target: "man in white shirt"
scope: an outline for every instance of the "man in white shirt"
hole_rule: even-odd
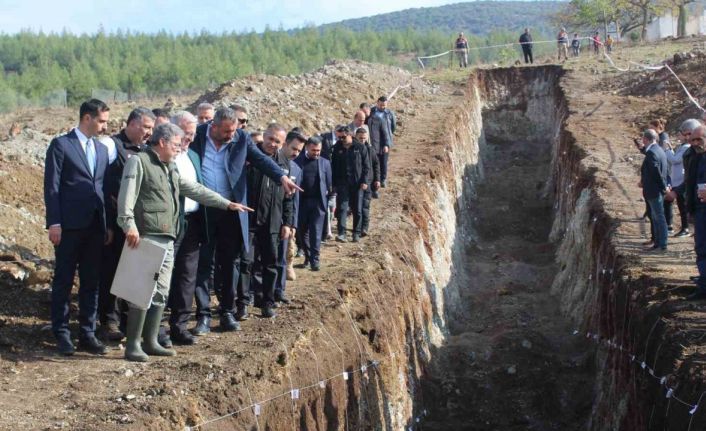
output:
[[[170,338],[175,344],[190,345],[195,343],[195,338],[186,328],[192,309],[199,258],[200,247],[207,237],[207,232],[205,220],[206,215],[205,211],[201,210],[198,203],[186,197],[181,197],[183,212],[180,218],[180,227],[175,246],[175,259],[169,298],[169,305],[171,309],[170,322]],[[180,127],[184,132],[180,154],[176,157],[175,162],[181,177],[195,182],[202,183],[200,162],[196,153],[188,148],[196,133],[197,118],[188,112],[181,111],[174,114],[171,119],[172,123]]]

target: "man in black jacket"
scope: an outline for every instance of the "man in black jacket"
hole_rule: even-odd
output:
[[[525,63],[531,64],[533,63],[532,48],[532,38],[528,28],[524,28],[524,33],[520,36],[519,41],[521,45],[524,56]]]
[[[396,129],[396,118],[393,112],[387,108],[387,102],[388,100],[386,96],[379,97],[376,105],[372,108],[371,113],[367,121],[369,129],[369,136],[371,144],[379,159],[380,165],[380,177],[381,187],[386,187],[387,173],[389,153],[393,143],[393,135]]]
[[[367,150],[368,161],[371,171],[371,181],[368,185],[368,189],[364,191],[362,209],[361,236],[363,237],[367,236],[370,222],[370,208],[372,199],[377,197],[377,191],[380,186],[380,179],[379,159],[373,152],[372,147],[369,142],[367,130],[361,127],[356,130],[356,140],[364,144]]]
[[[278,248],[280,239],[289,239],[294,225],[294,204],[292,195],[287,195],[282,187],[254,166],[247,166],[247,177],[248,203],[255,211],[250,213],[249,230],[249,249],[241,269],[240,279],[238,291],[236,319],[243,320],[247,317],[247,305],[249,301],[250,284],[253,276],[253,263],[259,257],[262,269],[262,277],[261,292],[257,292],[261,299],[262,316],[268,318],[275,317],[275,286],[277,279]],[[259,148],[285,171],[289,172],[289,160],[285,154],[279,151],[285,140],[287,132],[285,128],[278,124],[271,124],[264,133],[264,144]]]
[[[665,153],[657,143],[658,135],[653,129],[647,129],[643,134],[642,140],[645,145],[645,157],[641,169],[641,178],[640,185],[643,190],[643,196],[649,207],[655,235],[655,243],[652,250],[659,252],[667,251],[667,225],[664,210],[664,195],[669,191],[667,178],[669,173],[669,168]]]
[[[337,197],[337,206],[338,230],[336,240],[340,242],[346,242],[346,221],[349,208],[353,215],[353,242],[358,242],[362,232],[362,212],[363,196],[371,180],[371,172],[368,156],[368,151],[365,146],[353,138],[353,132],[346,126],[343,131],[344,135],[334,146],[332,158],[333,183]]]
[[[112,137],[115,147],[115,159],[111,161],[107,171],[104,186],[104,191],[106,203],[106,217],[107,229],[114,238],[110,244],[106,245],[103,254],[99,295],[99,318],[101,326],[100,331],[101,337],[107,340],[117,341],[123,338],[123,334],[119,327],[121,322],[124,326],[126,316],[120,320],[118,302],[114,296],[109,293],[111,288],[125,239],[124,232],[117,226],[117,199],[120,188],[123,170],[128,158],[144,150],[144,145],[151,136],[155,121],[155,116],[151,110],[143,107],[139,107],[132,110],[128,117],[126,127]],[[124,307],[122,315],[128,309]]]
[[[690,151],[694,151],[691,157],[693,168],[690,173],[690,182],[693,183],[693,187],[689,187],[691,198],[691,210],[694,217],[694,238],[697,268],[699,272],[699,276],[696,281],[697,287],[696,291],[686,298],[690,300],[695,300],[706,299],[706,159],[703,155],[706,147],[706,127],[700,126],[691,131],[689,140],[691,146]]]
[[[686,151],[683,156],[684,176],[684,184],[685,204],[687,213],[693,216],[695,214],[697,198],[696,197],[696,173],[702,153],[695,151],[695,146],[691,143],[690,138],[693,131],[702,124],[697,119],[687,119],[680,126],[680,133],[683,140],[691,145]]]

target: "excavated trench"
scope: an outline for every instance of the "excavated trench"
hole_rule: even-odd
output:
[[[482,175],[464,180],[466,202],[460,202],[459,230],[468,232],[468,240],[461,245],[460,270],[466,274],[463,284],[458,286],[459,300],[445,305],[450,316],[446,340],[432,354],[427,376],[422,380],[422,388],[431,412],[424,429],[441,430],[558,430],[585,429],[593,398],[592,383],[595,374],[593,358],[584,341],[572,335],[573,321],[561,312],[561,305],[551,288],[561,268],[557,256],[559,242],[553,233],[556,184],[552,174],[565,175],[560,157],[556,157],[565,113],[558,83],[561,74],[558,69],[545,68],[514,76],[510,71],[480,72],[475,83],[485,94],[482,107],[482,133],[479,139],[479,155],[482,166]]]
[[[409,181],[415,189],[401,203],[402,219],[379,253],[380,266],[355,274],[362,281],[357,289],[346,291],[348,305],[337,318],[322,322],[334,338],[345,338],[347,314],[367,344],[339,352],[331,348],[326,363],[349,362],[350,379],[328,386],[322,394],[305,398],[295,415],[297,428],[309,430],[635,430],[644,428],[644,405],[651,402],[640,392],[634,370],[596,347],[596,341],[583,336],[589,328],[628,348],[644,337],[643,315],[636,314],[629,325],[620,324],[631,311],[629,291],[633,282],[623,274],[625,264],[616,253],[612,237],[615,227],[595,191],[595,173],[581,164],[586,155],[565,127],[570,115],[562,85],[563,69],[557,66],[478,70],[467,81],[464,101],[446,121],[444,140],[427,147],[436,162]],[[265,421],[265,429],[291,429],[291,411],[287,404]],[[307,370],[289,370],[298,379]],[[378,358],[374,364],[364,356]]]

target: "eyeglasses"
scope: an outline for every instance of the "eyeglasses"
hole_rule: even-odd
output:
[[[241,124],[246,124],[248,123],[248,119],[246,118],[238,118],[238,123]]]

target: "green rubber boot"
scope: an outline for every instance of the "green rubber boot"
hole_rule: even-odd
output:
[[[159,330],[164,309],[164,307],[159,307],[152,305],[147,312],[143,332],[143,348],[146,353],[150,355],[161,356],[175,356],[177,351],[163,348],[158,342],[158,338]]]
[[[146,311],[131,307],[129,308],[127,324],[126,335],[125,359],[137,362],[147,362],[149,358],[147,354],[143,350],[141,346],[141,339],[146,316]]]

